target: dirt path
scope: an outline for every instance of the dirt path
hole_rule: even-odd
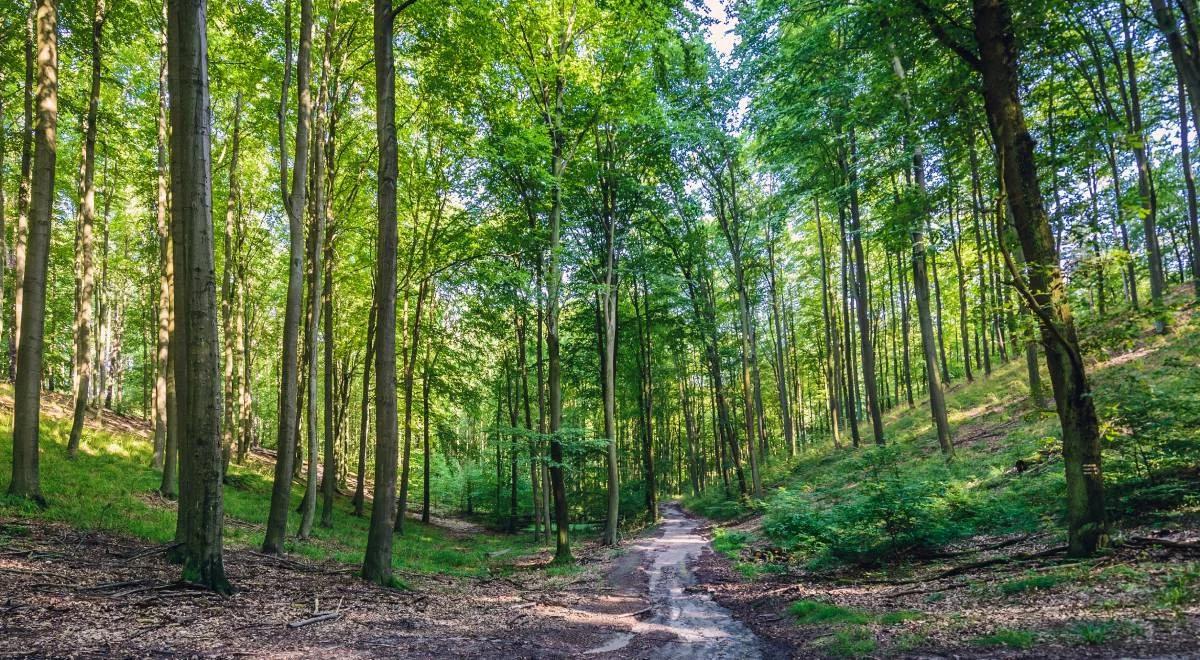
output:
[[[588,655],[624,655],[623,651],[644,651],[648,645],[656,658],[727,658],[750,659],[764,657],[764,647],[760,640],[728,610],[713,601],[709,595],[688,589],[696,585],[696,577],[689,566],[707,551],[708,542],[698,531],[699,523],[685,515],[675,503],[663,507],[663,519],[657,534],[640,539],[630,547],[631,558],[638,559],[648,579],[647,593],[651,608],[645,620],[635,622],[629,631],[612,635],[605,643],[586,651]]]

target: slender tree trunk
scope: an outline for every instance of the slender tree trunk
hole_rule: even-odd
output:
[[[423,493],[421,518],[423,523],[429,524],[431,520],[431,465],[432,453],[430,427],[432,423],[430,415],[430,404],[434,363],[437,357],[431,357],[431,351],[427,344],[422,372],[422,433],[423,455]],[[513,452],[513,509],[515,518],[516,496],[516,447],[514,443]]]
[[[54,198],[58,89],[57,0],[36,0],[36,109],[35,148],[32,174],[28,240],[22,285],[24,293],[16,378],[14,384],[13,443],[13,467],[8,494],[43,504],[39,475],[39,437],[43,335],[45,316],[46,275],[51,237],[51,216]]]
[[[419,284],[412,328],[407,341],[403,375],[404,405],[404,443],[402,453],[399,489],[399,500],[393,529],[398,535],[403,533],[408,506],[409,482],[411,463],[412,425],[412,412],[416,362],[421,339],[421,325],[423,318],[423,309],[430,285],[427,279]]]
[[[776,236],[770,236],[767,241],[768,259],[768,283],[770,292],[772,311],[772,328],[774,336],[775,358],[777,376],[776,380],[784,438],[789,457],[794,456],[796,452],[796,440],[793,426],[792,409],[789,393],[786,359],[788,343],[783,328],[780,287],[778,278],[775,242]]]
[[[289,222],[289,263],[287,296],[285,306],[280,374],[279,411],[277,430],[276,461],[271,503],[262,551],[269,554],[283,554],[290,504],[292,480],[295,463],[298,418],[297,401],[299,334],[304,273],[305,245],[303,218],[306,202],[311,110],[310,74],[313,22],[312,0],[301,0],[301,31],[296,65],[298,102],[295,136],[295,157],[291,167],[292,181],[289,189],[286,147],[287,101],[291,75],[291,0],[285,0],[285,62],[278,114],[278,128],[280,164],[280,188]]]
[[[821,303],[824,332],[824,344],[827,350],[827,359],[825,363],[825,374],[831,435],[835,448],[840,448],[840,411],[838,403],[838,393],[841,389],[840,382],[841,373],[839,335],[831,310],[827,256],[819,202],[815,206],[821,269]]]
[[[239,93],[235,98],[231,156],[229,166],[229,192],[227,201],[224,232],[224,258],[221,296],[223,329],[224,405],[222,439],[223,466],[227,471],[233,452],[234,439],[237,434],[236,414],[237,410],[235,403],[240,392],[240,371],[237,363],[240,356],[236,347],[239,330],[235,324],[236,308],[234,275],[236,271],[236,261],[234,235],[240,212],[240,191],[238,177],[238,161],[240,142],[241,97]]]
[[[75,325],[75,384],[73,421],[67,447],[68,458],[75,458],[80,444],[91,383],[92,356],[91,345],[92,306],[94,293],[93,237],[96,213],[95,164],[96,142],[101,85],[102,36],[106,9],[104,0],[94,0],[91,35],[91,83],[81,166],[82,180],[76,260],[77,290]]]
[[[333,259],[334,253],[333,238],[330,234],[326,239],[324,247],[325,279],[323,302],[324,344],[323,443],[322,477],[321,482],[322,503],[320,525],[327,528],[333,526],[334,495],[336,490],[338,466],[336,447],[336,439],[334,401],[336,387],[335,374],[336,370],[333,307]]]
[[[355,494],[353,500],[354,514],[357,518],[364,514],[367,431],[369,416],[371,369],[374,355],[377,311],[377,296],[373,291],[373,298],[368,317],[366,347],[363,368],[362,391],[360,406],[360,415],[358,457]]]
[[[313,224],[310,259],[312,282],[309,301],[308,326],[306,330],[307,348],[307,420],[306,424],[308,452],[307,474],[299,536],[303,540],[310,537],[317,511],[320,445],[318,434],[318,383],[320,356],[320,334],[322,310],[325,297],[324,288],[327,214],[328,210],[326,196],[325,128],[328,115],[328,76],[334,24],[331,19],[327,24],[317,106],[314,114],[315,122],[311,146],[313,160],[310,186],[312,194],[311,212]],[[312,16],[305,22],[302,15],[302,33],[306,24],[311,34]]]
[[[21,176],[17,199],[18,221],[14,228],[13,281],[13,297],[14,303],[13,326],[9,346],[10,361],[8,366],[9,379],[15,382],[23,309],[23,286],[29,225],[33,158],[35,79],[35,69],[37,65],[37,31],[35,27],[39,2],[32,0],[28,3],[24,47],[23,115],[21,151]]]
[[[363,579],[382,585],[391,585],[392,579],[391,557],[394,513],[392,509],[396,500],[397,418],[395,379],[397,216],[396,182],[398,166],[395,127],[395,78],[393,44],[394,13],[391,0],[374,0],[373,42],[376,86],[376,122],[379,159],[377,179],[378,245],[376,289],[378,331],[376,353],[376,442],[374,500],[363,570]]]
[[[854,254],[854,287],[863,373],[863,381],[875,444],[882,446],[885,442],[878,392],[874,347],[871,341],[870,316],[865,255],[862,240],[858,195],[857,152],[855,133],[852,126],[849,131],[849,158],[843,158],[842,167],[850,187],[850,231]]]
[[[174,483],[174,463],[168,470],[165,461],[166,446],[170,443],[168,417],[173,397],[167,394],[173,390],[173,374],[168,359],[172,324],[173,250],[169,229],[169,201],[167,147],[168,140],[166,78],[166,35],[163,31],[160,41],[160,49],[157,128],[157,195],[156,206],[159,259],[159,281],[157,303],[157,322],[155,364],[155,404],[154,467],[163,470],[163,480],[160,489],[164,496],[173,496],[176,491]]]
[[[182,543],[176,556],[182,560],[184,579],[226,594],[232,590],[225,576],[222,553],[223,501],[222,489],[220,356],[211,207],[211,136],[205,0],[168,0],[168,79],[171,129],[172,225],[175,259],[180,275],[175,280],[175,305],[180,323],[173,338],[178,414],[181,429],[179,458],[180,488],[176,540]]]
[[[639,414],[641,422],[641,453],[644,482],[644,499],[648,521],[654,523],[658,520],[657,501],[657,486],[655,464],[653,422],[653,383],[652,344],[648,293],[643,279],[640,294],[636,276],[633,282],[633,300],[638,338]]]
[[[1200,301],[1200,224],[1198,220],[1196,184],[1191,162],[1191,148],[1189,128],[1188,95],[1182,74],[1177,71],[1177,87],[1181,161],[1186,188],[1187,204],[1187,230],[1189,246],[1191,272],[1195,297]]]
[[[1130,125],[1134,145],[1133,152],[1138,173],[1138,192],[1141,199],[1143,227],[1150,273],[1151,294],[1156,332],[1161,334],[1167,332],[1167,312],[1162,306],[1165,287],[1163,263],[1157,232],[1157,196],[1150,168],[1150,155],[1142,123],[1142,113],[1130,24],[1131,17],[1128,2],[1120,0],[1122,32],[1124,43],[1125,71],[1128,82]]]
[[[923,147],[913,134],[908,139],[912,152],[912,165],[916,186],[921,197],[923,213],[915,219],[911,228],[912,244],[912,263],[915,294],[917,303],[931,412],[936,427],[939,444],[944,455],[949,458],[954,455],[953,438],[949,427],[943,390],[937,364],[937,347],[935,343],[940,335],[935,336],[929,303],[929,283],[926,270],[927,252],[924,230],[929,210],[925,200],[927,192],[925,176]],[[906,112],[911,112],[911,101],[907,87],[907,74],[899,55],[893,54],[892,67],[903,89],[902,98]],[[940,299],[939,295],[939,325],[940,321]]]

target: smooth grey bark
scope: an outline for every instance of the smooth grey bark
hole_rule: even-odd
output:
[[[220,357],[212,217],[210,119],[205,0],[168,0],[168,69],[172,206],[171,221],[175,262],[178,267],[174,295],[178,325],[172,341],[176,358],[174,366],[180,427],[180,487],[176,539],[180,544],[175,556],[183,565],[183,579],[222,593],[232,592],[223,568],[222,533],[224,515],[222,486]]]
[[[275,470],[271,502],[262,552],[270,554],[283,554],[290,504],[292,478],[295,462],[298,416],[297,405],[299,334],[304,272],[304,237],[303,218],[306,200],[312,102],[310,88],[310,62],[312,42],[312,0],[301,0],[301,26],[296,68],[298,102],[295,137],[295,156],[292,166],[292,182],[289,190],[286,141],[287,98],[291,75],[291,0],[285,0],[285,60],[278,115],[280,170],[280,189],[289,223],[289,263],[287,296],[285,306]]]
[[[943,454],[948,458],[954,455],[953,438],[949,425],[944,395],[938,365],[937,342],[930,309],[930,292],[927,270],[927,246],[925,240],[924,228],[929,210],[925,201],[927,192],[924,162],[924,150],[919,140],[911,131],[907,140],[912,151],[911,159],[916,188],[922,200],[922,212],[919,217],[914,219],[911,227],[913,280],[925,363],[931,414],[936,428],[939,445]],[[911,100],[907,87],[907,74],[899,55],[893,53],[892,60],[893,70],[903,90],[902,99],[906,112],[911,111]]]
[[[76,457],[81,440],[91,384],[92,360],[91,328],[93,320],[93,299],[95,282],[94,261],[94,227],[96,215],[95,161],[98,118],[101,88],[101,73],[102,38],[106,7],[104,0],[94,0],[91,33],[91,79],[81,166],[82,173],[80,209],[76,240],[76,299],[74,363],[75,381],[73,421],[66,450],[69,458]]]

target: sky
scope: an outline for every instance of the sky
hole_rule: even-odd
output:
[[[717,21],[707,27],[708,35],[708,40],[723,58],[728,58],[737,43],[737,37],[732,33],[737,21],[727,15],[725,0],[703,0],[703,5],[709,17]]]

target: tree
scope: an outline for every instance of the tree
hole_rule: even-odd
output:
[[[974,50],[954,39],[925,4],[917,3],[936,37],[979,73],[982,83],[982,94],[992,136],[997,149],[1007,201],[1027,262],[1026,274],[1018,273],[1010,259],[1007,264],[1015,281],[1026,280],[1020,292],[1038,318],[1061,426],[1067,487],[1069,551],[1072,556],[1088,556],[1105,545],[1107,536],[1099,436],[1099,423],[1083,363],[1057,251],[1043,203],[1032,138],[1026,125],[1020,96],[1011,7],[1006,0],[973,0],[972,11]]]
[[[51,233],[51,216],[54,196],[58,107],[58,54],[57,31],[58,9],[56,0],[37,0],[34,23],[36,34],[36,118],[27,239],[21,285],[22,296],[16,379],[14,385],[13,442],[13,467],[9,493],[44,505],[39,476],[39,455],[40,413],[47,270]]]
[[[310,80],[313,16],[313,0],[301,0],[301,24],[296,66],[297,90],[297,114],[295,136],[295,151],[290,189],[288,183],[286,136],[287,103],[291,72],[292,32],[291,23],[291,0],[285,0],[285,54],[284,73],[278,114],[280,190],[288,217],[290,243],[287,299],[284,318],[282,363],[280,373],[279,408],[276,464],[270,511],[262,551],[269,554],[283,554],[290,504],[291,484],[294,467],[298,417],[297,405],[299,325],[302,302],[304,247],[303,221],[307,189],[309,137],[312,107]]]
[[[174,289],[177,328],[172,338],[178,414],[181,424],[179,467],[180,478],[179,509],[176,534],[184,578],[223,594],[232,592],[223,567],[222,530],[224,519],[222,486],[220,352],[218,329],[211,197],[210,108],[205,0],[168,0],[167,31],[171,137],[171,185],[172,199],[171,228],[177,272]]]

